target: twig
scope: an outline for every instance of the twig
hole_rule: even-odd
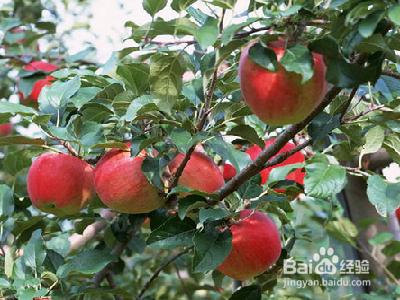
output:
[[[350,117],[345,120],[344,119],[344,123],[351,123],[351,122],[356,120],[372,112],[380,109],[386,107],[383,105],[376,105],[378,106],[374,106],[365,111],[364,111],[359,114],[352,117]]]
[[[354,88],[351,92],[349,97],[345,104],[345,105],[342,110],[341,112],[341,116],[340,120],[344,121],[343,120],[343,119],[348,109],[349,108],[353,98],[355,95],[358,89],[359,88]]]
[[[400,74],[389,70],[383,70],[381,74],[382,75],[384,75],[392,77],[400,80]]]
[[[165,268],[171,263],[176,260],[183,255],[190,251],[193,248],[188,248],[178,253],[170,258],[159,267],[156,270],[153,274],[145,284],[141,290],[136,298],[136,300],[141,300],[144,294],[150,287],[153,281],[157,278],[164,268]]]
[[[278,155],[266,165],[267,161],[273,157],[289,140],[293,139],[296,134],[307,126],[309,122],[327,106],[329,105],[334,98],[338,95],[342,88],[334,87],[326,94],[324,99],[311,114],[302,121],[296,124],[290,126],[278,136],[273,144],[263,150],[257,158],[223,186],[218,193],[218,199],[221,200],[236,190],[246,181],[259,172],[272,162],[281,159],[281,155]]]

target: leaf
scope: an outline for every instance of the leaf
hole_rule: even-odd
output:
[[[382,75],[377,81],[374,87],[375,90],[379,92],[386,98],[387,102],[390,102],[394,100],[398,97],[400,97],[400,80],[392,77],[390,76]]]
[[[371,203],[376,207],[377,211],[381,216],[385,217],[399,207],[400,203],[400,183],[389,183],[382,178],[382,177],[378,175],[374,175],[369,177],[367,183],[368,183],[367,192],[368,198]]]
[[[308,127],[308,132],[310,136],[311,136],[314,143],[318,141],[319,140],[323,139],[329,134],[333,131],[332,130],[340,126],[341,122],[341,115],[337,114],[333,116],[323,111],[317,115],[312,121]]]
[[[86,250],[78,254],[66,263],[60,267],[57,271],[57,276],[61,278],[66,278],[71,272],[76,273],[89,275],[97,273],[101,270],[111,262],[115,260],[115,256],[111,255],[109,250],[101,250],[96,249],[92,250]]]
[[[203,231],[197,231],[194,237],[193,241],[195,248],[195,252],[193,260],[193,268],[194,272],[199,273],[203,273],[212,270],[216,269],[225,259],[229,254],[231,250],[232,244],[232,239],[231,232],[228,230],[221,232],[216,228],[213,228],[209,226],[206,226]]]
[[[80,109],[83,105],[94,99],[101,89],[97,87],[84,87],[79,89],[77,93],[72,97],[69,99],[69,103],[73,104],[76,108]]]
[[[378,11],[376,12],[371,14],[366,18],[360,22],[358,27],[358,31],[360,35],[366,38],[370,37],[374,32],[378,24],[384,16],[384,11]]]
[[[4,184],[0,184],[0,219],[3,219],[7,217],[11,217],[14,211],[14,208],[13,193],[10,187]]]
[[[287,48],[283,56],[280,61],[280,63],[286,70],[290,72],[294,72],[302,76],[302,84],[303,84],[313,77],[314,72],[313,65],[313,59],[311,54],[307,47],[300,45],[296,45],[292,47]]]
[[[397,135],[387,135],[389,136],[385,136],[384,144],[383,145],[384,147],[390,155],[392,159],[398,163],[400,163],[400,137]]]
[[[38,115],[38,113],[35,109],[19,104],[1,101],[0,102],[0,115],[3,114],[9,114],[14,115],[19,114],[27,116]]]
[[[140,97],[133,100],[129,106],[127,110],[125,115],[121,118],[129,122],[130,122],[134,120],[139,116],[141,112],[148,111],[158,111],[158,107],[157,106],[154,102],[154,98],[148,95],[144,95]]]
[[[65,82],[58,81],[49,86],[45,86],[40,93],[38,101],[39,105],[40,111],[46,114],[51,114],[56,116],[64,109],[67,104],[68,100],[78,91],[81,85],[80,78],[77,76],[72,79]]]
[[[297,164],[292,164],[273,168],[269,174],[268,177],[268,183],[269,185],[279,181],[285,180],[288,175],[288,174],[297,169],[302,168],[304,167],[304,163],[295,163]]]
[[[374,245],[378,245],[385,244],[393,240],[393,234],[389,232],[380,232],[373,237],[368,240],[369,244]]]
[[[257,43],[250,47],[249,52],[249,56],[252,61],[263,68],[273,72],[277,71],[278,66],[277,59],[275,52],[271,49],[267,47],[264,47],[261,43]]]
[[[376,52],[380,52],[380,51],[385,53],[388,59],[393,60],[391,61],[396,62],[396,56],[394,50],[390,49],[387,44],[384,38],[381,34],[375,34],[365,39],[359,44],[357,45],[356,49],[360,52],[365,53],[372,54]]]
[[[166,0],[144,0],[142,3],[144,10],[148,13],[153,17],[154,15],[165,7],[168,1]]]
[[[189,195],[179,201],[178,216],[182,221],[185,217],[190,211],[198,208],[207,206],[207,204],[204,198],[198,195]]]
[[[230,300],[261,300],[262,292],[260,286],[256,285],[249,285],[251,286],[246,286],[241,288],[234,293],[229,299]]]
[[[178,12],[186,10],[187,6],[188,7],[195,2],[197,1],[195,0],[173,0],[171,4],[171,8]]]
[[[396,5],[391,6],[388,12],[388,16],[391,21],[397,25],[400,25],[400,4],[396,4]]]
[[[382,251],[383,254],[387,256],[394,256],[400,253],[400,241],[392,240],[386,245]]]
[[[192,137],[190,133],[183,129],[175,129],[171,132],[170,136],[172,141],[177,147],[179,151],[179,152],[186,153],[192,144]]]
[[[255,129],[248,125],[242,124],[240,124],[229,131],[228,130],[227,135],[239,136],[253,144],[256,144],[263,148],[265,146],[264,143],[263,139],[259,136],[255,130]]]
[[[340,218],[339,220],[335,221],[329,221],[326,226],[326,228],[327,232],[338,240],[347,243],[349,243],[354,246],[356,245],[355,240],[358,234],[358,232],[357,228],[349,219],[345,218]]]
[[[207,48],[215,43],[218,37],[219,30],[218,27],[218,20],[214,18],[208,16],[204,24],[196,31],[195,36],[196,39],[200,45],[203,50],[207,49]]]
[[[170,218],[154,230],[151,233],[147,240],[147,244],[157,248],[166,249],[170,249],[183,246],[191,246],[196,227],[194,222],[188,218],[181,220],[176,216],[171,218]]]
[[[134,94],[138,96],[149,90],[149,78],[150,68],[148,64],[140,63],[132,63],[130,64],[126,64],[118,66],[117,70],[117,74],[122,77],[128,88],[134,92]]]
[[[241,29],[259,20],[258,18],[249,18],[245,21],[241,23],[229,25],[228,27],[224,28],[223,33],[222,31],[221,41],[223,45],[227,45],[234,37],[235,33]]]
[[[25,265],[35,270],[42,265],[46,256],[46,254],[41,234],[41,230],[40,229],[33,231],[31,238],[27,244],[23,248],[23,257],[22,257]]]
[[[7,136],[5,137],[0,137],[0,146],[5,145],[45,145],[46,143],[45,141],[39,138],[37,138],[33,139],[25,136]]]
[[[207,221],[213,221],[223,219],[230,215],[229,211],[225,210],[227,209],[217,208],[213,208],[215,209],[209,208],[201,208],[199,212],[199,223],[203,224],[204,223]]]
[[[373,153],[377,152],[382,146],[383,142],[385,138],[385,131],[383,127],[379,126],[375,126],[368,130],[365,136],[366,143],[363,145],[359,158],[359,166],[361,166],[362,157],[366,154]]]
[[[320,198],[327,198],[340,192],[344,187],[347,181],[346,177],[346,173],[345,169],[338,165],[333,165],[326,163],[315,162],[315,163],[307,164],[305,168],[306,170],[306,174],[304,182],[305,189],[305,193],[309,196]]]

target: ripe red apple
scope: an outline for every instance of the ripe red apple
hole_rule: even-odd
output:
[[[93,168],[88,164],[79,158],[67,154],[51,153],[46,153],[39,156],[33,163],[29,170],[27,180],[27,187],[29,196],[34,206],[46,212],[49,212],[59,216],[69,215],[78,213],[94,195],[93,180]]]
[[[259,117],[262,121],[271,125],[282,125],[296,123],[306,118],[322,100],[326,92],[327,84],[325,80],[326,69],[323,58],[320,54],[313,53],[314,71],[314,76],[302,85],[302,77],[298,74],[286,71],[282,65],[278,64],[278,68],[276,72],[272,72],[264,68],[252,61],[249,55],[249,49],[255,44],[252,42],[242,50],[239,66],[239,73],[241,90],[245,101],[255,115]],[[284,43],[280,42],[275,42],[270,46],[276,55],[279,63],[285,52]]]
[[[223,174],[224,180],[228,181],[229,180],[233,178],[236,174],[237,173],[235,167],[232,165],[228,163],[225,163],[223,166]]]
[[[290,156],[285,160],[281,163],[264,169],[260,172],[261,178],[261,183],[264,184],[267,182],[270,172],[275,168],[280,167],[291,164],[302,163],[306,160],[304,156],[301,152],[297,152]],[[305,174],[301,168],[299,168],[289,173],[286,179],[294,181],[300,184],[304,184],[304,180]],[[246,152],[252,160],[255,160],[261,152],[262,150],[258,145],[254,145],[246,150]],[[295,144],[288,142],[277,154],[290,151],[295,148]],[[271,145],[275,142],[275,138],[271,138],[264,142],[266,147]],[[278,188],[277,192],[284,192],[284,190],[279,190]]]
[[[95,188],[98,195],[101,200],[105,205],[114,210],[119,212],[135,214],[140,213],[146,213],[161,207],[164,203],[163,199],[159,194],[157,190],[147,179],[143,173],[141,168],[145,155],[141,154],[135,157],[131,157],[128,150],[113,149],[104,155],[97,164],[95,170]]]
[[[29,98],[30,99],[33,101],[37,102],[42,89],[43,89],[43,87],[51,85],[55,78],[51,76],[47,76],[43,79],[41,79],[35,82],[30,93]]]
[[[41,71],[46,73],[50,73],[56,71],[58,68],[58,66],[44,61],[32,61],[32,62],[24,66],[23,69],[26,71],[33,72],[37,72]]]
[[[3,123],[5,124],[0,124],[0,136],[6,136],[11,134],[12,132],[12,124],[10,123]]]
[[[196,151],[192,153],[189,161],[188,161],[182,174],[179,179],[179,184],[186,187],[203,192],[208,193],[214,193],[224,185],[224,179],[222,174],[218,167],[209,157],[204,154]],[[186,155],[180,153],[170,162],[169,167],[171,174],[174,174],[180,165]]]
[[[397,208],[395,212],[398,220],[399,220],[400,223],[400,208]]]
[[[274,222],[264,213],[257,211],[247,209],[240,212],[240,220],[229,228],[232,234],[232,248],[230,253],[223,263],[217,269],[222,273],[237,280],[244,281],[263,273],[277,261],[281,252],[281,244],[279,232]]]

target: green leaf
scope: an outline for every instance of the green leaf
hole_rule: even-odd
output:
[[[264,47],[261,43],[257,43],[250,47],[249,52],[249,56],[252,61],[258,65],[268,70],[273,72],[277,71],[278,66],[277,59],[275,52],[271,49],[267,47]]]
[[[151,111],[159,111],[158,106],[154,103],[154,99],[152,96],[144,95],[140,97],[133,100],[129,106],[127,110],[125,115],[121,118],[129,122],[133,121],[134,120],[138,117],[139,117],[141,113]]]
[[[70,243],[68,239],[69,235],[68,233],[64,233],[56,236],[52,238],[48,241],[46,243],[46,248],[49,249],[53,250],[59,254],[64,257],[68,254],[70,246]]]
[[[305,188],[305,193],[309,196],[320,198],[327,198],[340,192],[344,187],[347,181],[346,177],[346,173],[345,169],[338,165],[334,165],[327,163],[316,162],[316,163],[307,164],[305,168],[306,168],[306,174],[304,182]]]
[[[245,153],[234,148],[232,144],[226,142],[220,137],[216,137],[212,139],[207,141],[206,140],[206,144],[210,146],[213,150],[225,160],[229,160],[236,169],[236,170],[240,170],[244,168],[247,164],[251,162],[250,157]]]
[[[312,121],[308,127],[308,132],[310,136],[311,136],[314,143],[318,141],[319,140],[323,139],[329,134],[333,131],[332,130],[340,126],[341,122],[341,115],[339,114],[333,116],[323,111],[317,115]]]
[[[208,47],[213,45],[216,41],[217,40],[219,31],[218,26],[218,20],[214,18],[210,17],[208,17],[203,25],[196,31],[195,36],[196,39],[200,45],[204,50]]]
[[[298,44],[292,47],[287,48],[283,56],[280,61],[280,63],[286,70],[290,72],[294,72],[302,76],[302,84],[303,84],[313,77],[314,72],[313,67],[313,59],[311,54],[307,47]]]
[[[302,168],[304,167],[304,163],[295,163],[297,164],[292,164],[279,167],[273,168],[268,176],[268,183],[269,185],[279,181],[285,180],[288,175],[288,174],[297,169]]]
[[[377,211],[381,216],[385,217],[399,207],[400,201],[400,183],[389,183],[380,176],[375,175],[369,177],[367,183],[368,183],[367,192],[368,198],[371,203],[376,207]]]
[[[96,249],[92,250],[86,250],[80,253],[75,256],[65,264],[60,267],[57,271],[57,276],[61,278],[66,278],[68,274],[72,272],[74,273],[90,275],[98,272],[101,270],[111,262],[115,260],[115,257],[111,254],[109,250],[101,250]]]
[[[368,130],[365,136],[366,143],[363,145],[359,158],[359,166],[361,166],[362,157],[366,154],[373,153],[377,152],[382,146],[383,142],[385,138],[385,131],[383,127],[379,126],[375,126]]]
[[[1,101],[0,102],[0,115],[3,114],[9,114],[15,116],[13,115],[20,114],[26,116],[38,115],[38,113],[35,109],[19,104]]]
[[[41,234],[41,230],[40,229],[33,231],[31,238],[27,244],[23,248],[23,257],[22,257],[25,265],[35,270],[42,265],[46,256],[44,245]]]
[[[77,93],[72,97],[69,99],[69,103],[70,103],[79,109],[85,104],[94,99],[96,95],[100,92],[101,89],[97,87],[84,87],[79,89]]]
[[[152,16],[154,16],[154,15],[165,7],[168,1],[166,0],[144,0],[142,3],[144,10]]]
[[[392,159],[398,163],[400,163],[400,137],[397,135],[387,135],[389,136],[385,136],[384,144],[383,145],[384,147],[390,155]]]
[[[389,232],[380,232],[370,239],[367,241],[372,245],[378,245],[385,244],[393,240],[393,234]]]
[[[81,85],[80,78],[77,76],[72,79],[65,82],[58,81],[49,86],[45,86],[42,90],[40,94],[38,99],[40,111],[47,114],[51,114],[57,116],[63,109],[67,104],[68,100],[78,91]]]
[[[4,170],[12,175],[15,175],[22,170],[29,167],[30,166],[32,162],[32,158],[33,158],[39,155],[42,151],[43,150],[27,149],[22,149],[24,150],[20,150],[7,153],[6,157],[4,159],[3,164]]]
[[[128,88],[134,92],[134,94],[138,96],[149,90],[149,78],[150,68],[148,64],[140,63],[132,63],[130,64],[126,64],[118,66],[117,70],[117,74],[122,77]]]
[[[227,135],[239,136],[253,144],[256,144],[263,148],[265,146],[263,140],[258,134],[254,128],[248,125],[242,124],[240,124],[229,131],[228,130]]]
[[[170,136],[172,141],[177,147],[179,151],[179,152],[186,153],[192,144],[191,141],[192,141],[192,137],[190,133],[183,129],[175,129],[171,132]]]
[[[47,143],[43,140],[39,138],[37,138],[33,139],[28,137],[22,136],[7,136],[5,137],[0,137],[0,146],[5,145],[43,145]]]
[[[197,1],[195,0],[173,0],[171,4],[171,8],[178,12],[186,10],[187,6],[188,7],[195,2]]]
[[[213,221],[223,219],[230,215],[229,211],[225,210],[227,209],[217,208],[213,208],[215,209],[209,208],[201,208],[199,212],[199,223],[203,224],[204,223],[207,221]]]
[[[235,4],[238,1],[236,0],[212,0],[212,4],[219,7],[226,9],[233,9]]]
[[[326,224],[326,228],[327,232],[338,240],[347,243],[349,243],[354,246],[356,245],[355,240],[358,234],[358,232],[357,228],[349,219],[345,218],[340,218],[339,220],[335,221],[330,221]]]
[[[232,239],[231,232],[228,230],[221,232],[216,228],[206,226],[203,231],[197,231],[193,239],[194,244],[195,248],[195,252],[193,260],[193,268],[194,272],[199,273],[203,273],[212,270],[216,269],[225,259],[229,254],[231,250],[232,244]]]
[[[12,216],[14,209],[13,192],[10,187],[4,184],[0,184],[0,219],[4,219],[4,218]]]
[[[384,11],[378,11],[370,15],[359,23],[358,30],[358,31],[362,37],[367,38],[371,36],[374,32],[378,24],[384,16]]]
[[[234,293],[229,299],[230,300],[261,300],[262,292],[260,286],[256,285],[249,285],[251,286],[246,286],[241,288]]]
[[[241,29],[259,20],[258,18],[248,18],[247,20],[243,22],[238,24],[234,24],[230,25],[223,30],[221,38],[221,41],[223,45],[227,45],[234,37],[235,33]]]
[[[394,62],[396,62],[396,55],[394,51],[388,46],[384,38],[381,34],[375,34],[363,40],[356,48],[359,52],[365,53],[372,54],[376,52],[382,52],[386,54],[386,57]]]
[[[204,198],[198,195],[189,195],[179,201],[178,215],[181,220],[183,220],[187,214],[188,213],[193,210],[199,208],[207,206],[207,203],[206,203]]]
[[[400,253],[400,241],[392,240],[386,245],[382,251],[384,255],[389,256],[394,256]]]
[[[391,21],[397,25],[400,25],[400,4],[396,4],[391,7],[390,8],[388,12],[388,16]]]
[[[152,247],[164,249],[172,249],[177,247],[190,246],[192,245],[192,240],[196,229],[196,225],[191,219],[187,218],[182,220],[176,216],[166,220],[166,221],[154,230],[151,233],[147,240],[147,244],[152,246]]]

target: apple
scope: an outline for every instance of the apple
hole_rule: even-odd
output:
[[[236,170],[234,166],[228,163],[225,163],[222,168],[223,176],[225,181],[227,181],[233,178],[236,174],[237,173]]]
[[[41,79],[35,82],[30,93],[29,98],[30,99],[33,101],[37,102],[42,89],[43,89],[43,87],[51,85],[55,78],[51,76],[47,76],[43,79]]]
[[[43,61],[32,61],[32,62],[24,66],[22,70],[29,72],[35,72],[50,73],[57,70],[59,66]],[[43,78],[38,80],[33,84],[31,92],[29,95],[27,100],[31,100],[32,101],[37,102],[39,97],[40,93],[44,86],[50,86],[55,79],[53,76],[47,75]],[[22,92],[18,92],[21,103],[26,102],[25,97]]]
[[[395,212],[396,216],[400,223],[400,208],[397,208]]]
[[[0,124],[0,136],[6,136],[11,134],[12,132],[12,124],[10,123],[3,123],[5,124]]]
[[[146,154],[142,153],[135,157],[131,157],[129,150],[113,149],[106,153],[97,164],[95,170],[94,175],[95,189],[101,201],[108,207],[118,212],[135,214],[150,212],[163,206],[164,202],[163,198],[159,195],[158,190],[148,181],[141,168],[145,155]]]
[[[261,274],[268,270],[280,257],[281,247],[280,234],[274,222],[265,214],[258,211],[246,209],[240,212],[240,220],[229,227],[232,235],[232,248],[230,254],[218,268],[220,272],[236,280],[244,281]]]
[[[278,63],[278,68],[276,72],[270,71],[253,62],[249,55],[249,49],[254,45],[254,41],[242,49],[239,66],[239,73],[241,90],[244,100],[254,114],[264,122],[268,124],[278,126],[288,124],[296,123],[305,119],[322,100],[326,92],[327,87],[327,83],[325,79],[326,67],[324,63],[323,58],[320,54],[313,53],[314,71],[314,76],[302,85],[302,76],[293,72],[288,72],[283,66]],[[275,53],[279,63],[285,52],[285,46],[283,42],[279,41],[269,45]]]
[[[39,156],[32,164],[29,170],[27,178],[27,187],[28,193],[33,205],[42,211],[52,213],[58,216],[64,216],[78,213],[88,202],[94,194],[93,181],[93,167],[84,161],[74,156],[68,154],[52,153],[46,153]]]
[[[183,172],[179,179],[178,184],[186,187],[192,189],[207,193],[213,193],[220,189],[224,184],[224,179],[222,174],[217,165],[208,156],[203,153],[195,151],[192,154],[188,162],[187,163]],[[179,153],[170,163],[168,166],[171,174],[175,174],[177,170],[184,158],[186,154]]]
[[[292,155],[282,162],[276,165],[264,169],[260,172],[261,178],[261,183],[264,184],[267,182],[270,173],[274,168],[281,167],[287,165],[299,163],[304,163],[305,159],[304,155],[300,152],[297,152]],[[300,168],[293,171],[287,175],[286,179],[289,180],[294,181],[302,185],[304,184],[304,180],[305,174],[301,168]],[[255,160],[261,152],[262,150],[258,145],[254,145],[245,150],[252,160]],[[275,155],[293,150],[295,147],[294,143],[289,142]],[[265,141],[265,147],[268,147],[274,143],[276,139],[275,138],[271,138]],[[277,189],[276,192],[284,192],[284,190]]]

